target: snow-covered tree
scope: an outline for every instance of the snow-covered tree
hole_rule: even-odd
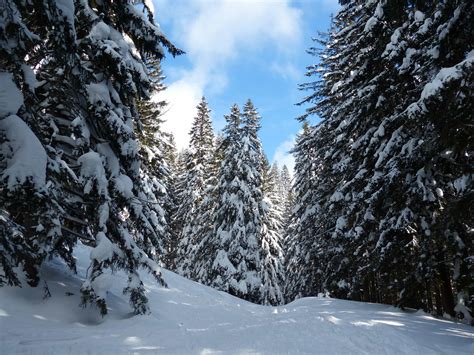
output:
[[[260,260],[261,259],[262,298],[260,302],[264,304],[278,305],[283,303],[284,269],[282,245],[282,216],[283,208],[280,192],[279,179],[280,175],[278,167],[276,163],[271,166],[268,163],[266,157],[263,157],[262,187],[263,199],[263,205]]]
[[[0,285],[5,283],[19,285],[20,281],[14,267],[20,266],[26,275],[26,282],[35,287],[39,281],[38,269],[48,255],[59,254],[73,269],[75,265],[71,253],[71,240],[63,235],[64,214],[59,203],[64,197],[64,191],[59,190],[57,178],[67,174],[61,163],[60,153],[50,145],[52,129],[51,120],[42,109],[36,91],[41,85],[32,69],[44,61],[49,51],[55,51],[59,70],[68,56],[74,35],[67,18],[59,14],[60,9],[55,3],[42,7],[33,12],[30,4],[18,2],[3,2],[0,11],[0,69],[0,150],[0,204],[2,208],[2,231],[0,238],[2,249],[1,267],[4,271],[0,278]],[[49,17],[49,26],[42,28],[33,18]]]
[[[167,167],[168,173],[164,182],[167,189],[167,194],[164,206],[165,213],[167,217],[168,227],[168,237],[165,244],[166,253],[164,261],[165,267],[171,270],[176,270],[176,258],[178,242],[177,230],[174,219],[178,206],[177,180],[180,174],[179,169],[179,159],[176,147],[175,139],[173,134],[169,133],[164,138],[165,142],[163,149],[163,153],[164,161]]]
[[[317,257],[313,249],[313,244],[316,238],[312,233],[316,223],[320,221],[320,216],[316,215],[318,211],[314,206],[314,176],[315,163],[312,158],[311,147],[311,129],[308,123],[304,121],[302,133],[297,136],[295,146],[292,152],[295,157],[295,163],[294,200],[288,220],[287,230],[284,237],[286,281],[285,286],[285,299],[290,300],[303,296],[316,295],[320,290],[322,272]]]
[[[190,134],[190,151],[186,161],[186,167],[181,178],[183,189],[179,199],[179,207],[177,211],[178,218],[182,220],[182,228],[179,233],[177,255],[178,270],[183,276],[191,277],[194,266],[194,261],[196,246],[199,242],[198,236],[200,233],[199,229],[206,228],[200,223],[209,223],[209,220],[203,221],[200,218],[200,208],[204,200],[208,182],[213,153],[214,135],[210,115],[210,110],[206,100],[203,96],[197,107],[197,114],[194,119]]]
[[[254,168],[245,164],[243,160],[244,144],[241,137],[242,133],[240,126],[241,116],[238,106],[233,105],[230,115],[226,116],[227,125],[225,129],[225,149],[216,187],[217,200],[212,223],[214,227],[213,233],[209,234],[200,244],[197,255],[198,271],[199,280],[211,286],[249,300],[258,301],[260,283],[258,274],[259,256],[258,233],[260,226],[254,223],[260,221],[254,214],[259,212],[258,202],[254,200],[254,193],[247,184],[246,179],[255,177],[249,174]],[[247,136],[245,155],[247,161],[250,157],[250,151],[255,152]]]
[[[158,101],[154,99],[165,88],[162,82],[164,78],[161,69],[159,60],[152,58],[146,61],[151,84],[150,95],[148,99],[137,101],[137,108],[140,118],[138,129],[139,147],[139,157],[141,162],[140,177],[140,182],[143,188],[143,202],[147,204],[147,217],[153,224],[153,228],[157,233],[157,237],[147,246],[151,249],[146,251],[165,265],[168,258],[168,246],[171,236],[168,211],[166,207],[169,203],[169,181],[171,173],[166,163],[164,155],[168,145],[167,134],[162,131],[161,127],[164,122],[162,116],[166,105],[166,101]]]
[[[148,254],[158,244],[159,232],[153,211],[148,204],[146,190],[140,179],[140,159],[133,121],[139,121],[135,103],[136,97],[145,98],[149,96],[151,87],[142,57],[161,59],[164,55],[163,45],[172,55],[181,54],[164,36],[154,23],[152,10],[144,3],[142,9],[127,1],[105,1],[90,3],[86,1],[44,2],[33,3],[27,2],[8,2],[3,6],[0,36],[2,56],[2,87],[13,84],[17,89],[7,91],[16,96],[17,107],[1,114],[2,162],[8,168],[2,172],[2,204],[21,230],[23,239],[34,254],[34,259],[22,264],[33,274],[47,256],[58,254],[73,268],[72,250],[78,239],[92,246],[90,272],[81,290],[84,304],[92,303],[98,306],[102,314],[106,313],[107,273],[118,267],[128,272],[129,283],[125,290],[136,313],[147,313],[145,291],[137,272],[139,267],[146,267],[161,282],[159,270]],[[15,211],[19,208],[23,210],[21,218]],[[4,198],[15,202],[3,204]],[[19,108],[23,113],[16,117]]]
[[[302,101],[312,104],[306,115],[318,114],[323,121],[311,130],[308,147],[302,150],[311,157],[313,180],[308,191],[315,196],[307,202],[297,193],[301,171],[297,166],[295,188],[296,208],[306,205],[309,213],[319,217],[309,227],[309,234],[291,232],[300,241],[290,243],[296,249],[306,242],[305,255],[314,265],[305,266],[307,275],[317,271],[321,276],[308,292],[328,291],[334,296],[422,308],[433,311],[455,314],[454,289],[458,294],[457,312],[468,318],[468,289],[465,276],[468,269],[467,256],[473,250],[466,241],[469,220],[446,206],[463,206],[471,191],[469,187],[453,188],[455,181],[468,181],[472,170],[466,158],[466,140],[459,129],[450,130],[450,139],[444,138],[447,127],[465,127],[465,113],[471,110],[468,97],[472,97],[472,76],[466,73],[472,65],[467,33],[473,28],[468,22],[474,8],[465,1],[445,2],[426,1],[400,4],[386,1],[345,1],[342,10],[336,15],[329,37],[320,41],[324,49],[312,48],[309,53],[321,55],[321,63],[309,68],[308,76],[316,76],[316,81],[302,85],[312,93]],[[302,290],[298,285],[291,289],[294,295]],[[456,153],[445,159],[446,151]]]
[[[204,235],[198,246],[195,261],[195,278],[199,281],[252,302],[268,304],[277,304],[283,301],[280,289],[283,276],[283,269],[281,265],[281,249],[278,232],[279,225],[272,214],[270,201],[265,201],[262,190],[263,153],[258,134],[260,126],[258,113],[249,99],[242,114],[236,104],[232,107],[230,115],[226,116],[227,124],[224,131],[224,139],[220,145],[216,155],[222,157],[216,185],[210,196],[213,201],[212,225],[213,229]]]

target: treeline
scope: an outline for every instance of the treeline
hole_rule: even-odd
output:
[[[195,280],[256,303],[275,305],[322,293],[335,297],[411,307],[470,320],[474,304],[473,265],[474,166],[472,17],[474,4],[466,0],[440,1],[344,0],[328,33],[320,34],[308,52],[316,57],[316,64],[307,69],[311,81],[300,86],[309,94],[300,103],[308,107],[301,119],[304,123],[293,151],[296,162],[293,183],[288,169],[267,163],[258,134],[261,120],[252,101],[231,108],[224,131],[216,137],[213,132],[208,104],[203,97],[191,128],[189,149],[177,153],[172,135],[161,130],[166,103],[152,99],[164,89],[160,65],[165,49],[174,56],[182,53],[159,31],[147,2],[111,1],[6,1],[0,13],[0,285],[39,285],[39,269],[44,261],[56,255],[75,271],[73,250],[79,241],[92,247],[90,268],[81,290],[83,305],[94,304],[106,315],[107,274],[121,268],[127,275],[126,292],[135,313],[148,313],[146,293],[137,269],[147,268],[162,285],[159,264]],[[318,116],[322,121],[312,126],[307,118]]]
[[[291,195],[291,177],[286,165],[280,170],[276,164],[271,167],[264,155],[258,134],[260,118],[251,100],[244,105],[242,113],[237,105],[232,106],[230,114],[225,117],[227,124],[221,135],[214,137],[207,101],[203,98],[197,107],[198,112],[190,132],[190,146],[176,158],[174,194],[177,207],[171,217],[176,243],[170,247],[167,267],[189,278],[256,303],[277,305],[283,303],[284,269],[282,247],[282,234],[287,221],[284,216],[289,214]]]
[[[470,320],[474,304],[473,262],[474,200],[473,180],[474,166],[473,73],[474,61],[473,38],[473,2],[464,0],[442,1],[369,1],[347,0],[334,18],[329,33],[320,35],[310,53],[318,58],[318,63],[309,67],[307,75],[315,80],[300,86],[310,94],[301,103],[309,106],[301,119],[318,114],[322,121],[315,126],[306,125],[294,148],[296,163],[294,194],[296,202],[291,218],[290,232],[287,238],[287,273],[286,292],[288,300],[323,292],[339,298],[391,304],[403,307],[420,308],[440,315],[447,314]]]

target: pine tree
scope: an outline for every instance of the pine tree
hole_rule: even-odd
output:
[[[129,283],[125,290],[130,296],[130,302],[136,314],[147,312],[146,298],[143,285],[137,273],[138,267],[146,267],[161,282],[161,276],[156,265],[144,251],[150,251],[157,244],[158,232],[154,228],[153,213],[145,201],[146,193],[140,179],[140,163],[133,121],[139,120],[135,103],[136,97],[149,97],[150,85],[146,69],[141,58],[151,57],[162,59],[164,45],[173,56],[181,53],[163,35],[154,22],[150,9],[144,5],[145,13],[140,13],[135,5],[125,1],[119,2],[102,1],[91,7],[89,2],[76,2],[67,6],[62,2],[46,2],[39,4],[7,2],[7,7],[1,7],[9,22],[2,22],[1,41],[2,59],[11,73],[23,73],[14,79],[22,89],[24,118],[8,116],[1,123],[2,134],[9,143],[9,148],[2,147],[2,161],[9,165],[17,159],[8,152],[21,137],[36,153],[31,155],[40,174],[17,170],[14,177],[11,170],[1,176],[12,188],[6,189],[4,198],[10,199],[12,193],[17,194],[13,204],[4,204],[11,216],[19,208],[26,212],[22,218],[12,221],[23,228],[27,249],[33,250],[34,259],[22,264],[31,272],[34,285],[38,282],[36,271],[47,256],[59,255],[74,269],[73,247],[79,239],[92,247],[90,272],[81,290],[84,305],[90,303],[97,305],[102,314],[107,314],[105,281],[109,271],[119,267],[128,273]],[[10,44],[18,39],[22,41],[14,53]],[[125,33],[131,41],[124,39]],[[33,190],[27,184],[35,185]]]
[[[472,191],[468,187],[454,188],[454,181],[467,181],[470,165],[464,153],[467,140],[460,129],[451,132],[452,140],[443,138],[446,127],[465,127],[466,112],[471,109],[468,98],[472,96],[472,75],[467,74],[472,65],[467,38],[473,26],[467,23],[473,7],[465,1],[446,3],[428,1],[405,4],[381,1],[368,2],[348,1],[335,18],[330,35],[320,42],[323,46],[321,64],[310,68],[309,76],[317,75],[321,79],[301,87],[314,92],[302,101],[314,105],[307,110],[307,115],[318,114],[324,120],[311,131],[308,146],[301,151],[312,157],[314,178],[308,190],[314,197],[306,204],[297,192],[302,170],[297,167],[295,187],[296,206],[308,204],[310,212],[320,217],[309,227],[310,233],[293,232],[293,249],[305,244],[304,253],[313,265],[295,262],[293,268],[300,264],[310,276],[319,268],[321,276],[308,292],[314,294],[323,290],[338,297],[416,307],[431,311],[455,313],[453,289],[458,292],[457,312],[469,320],[466,276],[469,269],[466,259],[473,247],[466,242],[468,221],[463,214],[450,209],[446,203],[452,198],[450,206],[464,206]],[[449,108],[450,119],[446,118],[442,105]],[[446,151],[457,152],[447,159],[443,155]],[[319,49],[311,49],[312,54],[320,54]],[[457,173],[445,174],[450,168]],[[291,275],[296,281],[299,275]]]
[[[279,189],[279,170],[276,162],[270,167],[266,157],[263,157],[262,191],[263,195],[263,206],[261,240],[261,248],[260,252],[261,266],[262,293],[260,303],[266,304],[277,305],[283,303],[284,267],[283,261],[282,240],[281,231],[282,233],[282,202]]]
[[[160,261],[165,264],[167,257],[167,244],[169,244],[170,234],[169,217],[165,207],[168,203],[169,198],[168,183],[170,172],[165,161],[164,154],[167,144],[166,135],[161,129],[163,122],[162,116],[166,105],[166,101],[157,101],[152,99],[166,88],[161,82],[164,78],[162,74],[159,60],[152,58],[146,61],[151,85],[149,98],[144,100],[138,100],[137,104],[137,108],[140,118],[138,129],[139,131],[139,150],[138,154],[141,162],[140,177],[140,182],[143,187],[143,192],[140,199],[148,206],[148,213],[147,217],[156,233],[156,238],[147,246],[150,250],[145,250],[148,254],[153,255],[155,259]]]
[[[178,199],[177,186],[178,176],[180,176],[179,167],[179,159],[173,134],[169,133],[165,138],[165,142],[163,154],[164,160],[168,168],[169,173],[166,177],[165,183],[168,192],[164,207],[168,223],[168,238],[165,243],[166,255],[164,263],[166,267],[171,270],[176,270],[176,265],[178,242],[178,236],[174,218],[176,215],[178,207]]]
[[[236,105],[232,107],[230,115],[226,116],[227,124],[224,131],[224,138],[216,153],[220,166],[217,182],[214,189],[210,194],[213,206],[212,221],[213,229],[204,234],[197,251],[195,260],[196,270],[196,279],[208,285],[253,302],[267,304],[278,304],[284,301],[280,290],[283,274],[281,249],[278,231],[279,227],[278,220],[273,213],[270,200],[264,200],[263,191],[263,152],[257,132],[260,126],[258,113],[250,100],[246,103],[242,115]],[[274,183],[269,183],[273,190]]]
[[[294,200],[288,222],[288,230],[284,237],[285,251],[285,268],[286,272],[285,295],[286,300],[292,300],[298,297],[316,295],[322,291],[322,266],[319,261],[323,258],[313,248],[314,240],[318,237],[313,235],[313,229],[319,220],[318,211],[314,206],[314,176],[315,164],[312,159],[311,144],[311,128],[305,120],[302,133],[297,136],[295,146],[292,152],[295,157],[295,167]]]
[[[246,145],[244,149],[243,133],[240,127],[241,115],[238,107],[233,105],[230,115],[226,116],[227,125],[225,129],[225,150],[216,187],[217,201],[213,221],[214,230],[200,245],[197,255],[200,266],[200,278],[208,285],[248,300],[258,301],[260,285],[257,268],[259,264],[259,254],[258,235],[259,227],[255,223],[255,210],[258,209],[258,204],[248,186],[246,179],[253,168],[245,164],[243,158],[248,161],[250,157],[250,141],[247,135]]]
[[[191,277],[193,270],[196,247],[199,242],[198,236],[200,228],[204,228],[200,223],[200,206],[202,205],[209,177],[209,170],[212,160],[214,137],[210,115],[210,110],[205,98],[203,96],[201,101],[197,106],[197,114],[194,120],[190,133],[190,153],[186,162],[186,170],[183,179],[185,185],[180,201],[180,205],[178,213],[183,221],[182,228],[179,235],[178,256],[178,271],[184,276]]]
[[[290,222],[291,210],[293,206],[293,194],[292,179],[288,169],[286,165],[284,165],[281,170],[278,179],[278,190],[282,206],[281,210],[282,212],[282,236],[287,231]]]
[[[2,257],[2,267],[5,271],[5,275],[0,277],[0,284],[4,283],[21,285],[13,267],[20,266],[26,274],[26,281],[32,286],[37,286],[39,281],[38,269],[47,256],[60,255],[73,270],[75,266],[72,250],[76,236],[69,233],[64,219],[71,216],[64,212],[63,203],[67,193],[61,188],[61,179],[67,179],[69,174],[61,157],[63,153],[52,146],[51,141],[56,127],[41,100],[39,91],[48,84],[47,80],[41,84],[32,68],[41,69],[48,66],[50,61],[56,62],[57,74],[63,69],[74,50],[74,32],[70,16],[61,16],[61,10],[57,3],[45,4],[36,8],[28,3],[4,2],[0,10],[2,21],[0,25],[0,67],[5,71],[0,74],[0,139],[1,192],[2,218],[6,224],[6,233],[1,235],[0,240],[5,252]],[[52,94],[49,102],[55,102]]]

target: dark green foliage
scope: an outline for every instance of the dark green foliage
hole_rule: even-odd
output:
[[[312,129],[305,148],[300,140],[295,151],[313,161],[308,174],[296,168],[296,210],[306,205],[305,219],[311,222],[306,226],[296,223],[289,238],[295,239],[291,247],[303,253],[299,263],[291,254],[288,266],[304,265],[305,275],[316,281],[313,287],[290,289],[292,296],[328,292],[337,297],[394,304],[470,318],[466,307],[472,308],[472,288],[465,283],[471,273],[469,259],[472,255],[472,220],[456,206],[472,209],[472,173],[472,128],[468,123],[472,118],[472,48],[469,37],[472,32],[473,5],[465,1],[441,2],[429,1],[404,3],[379,1],[372,2],[348,1],[335,18],[329,35],[321,40],[322,49],[311,49],[309,53],[322,56],[321,64],[310,68],[308,74],[320,78],[314,82],[301,86],[311,92],[303,102],[313,104],[304,116],[318,114],[323,121]],[[299,179],[309,186],[303,196],[298,196]]]
[[[106,314],[105,293],[100,286],[100,280],[116,268],[124,269],[132,280],[127,287],[136,314],[147,312],[144,286],[133,277],[140,266],[146,268],[162,282],[158,269],[152,259],[163,252],[159,246],[165,233],[161,227],[165,224],[155,195],[147,189],[146,183],[151,174],[160,174],[161,162],[154,162],[154,170],[141,169],[140,161],[146,159],[139,151],[138,139],[134,125],[146,128],[148,142],[154,134],[153,112],[146,116],[143,125],[137,112],[136,99],[148,99],[153,91],[159,90],[160,71],[152,72],[152,77],[158,75],[158,80],[149,80],[147,69],[141,58],[146,58],[156,64],[164,57],[163,45],[173,55],[183,53],[169,42],[154,23],[153,16],[145,6],[145,13],[128,1],[71,1],[69,8],[61,1],[3,1],[0,31],[1,70],[10,73],[23,98],[22,107],[15,113],[26,125],[23,132],[32,133],[46,154],[45,181],[41,185],[32,180],[20,181],[14,185],[2,175],[0,203],[9,215],[8,225],[19,226],[14,230],[9,227],[5,247],[13,253],[4,259],[6,267],[21,266],[26,270],[29,284],[38,285],[37,271],[47,257],[58,255],[74,270],[75,265],[72,251],[78,240],[93,247],[90,273],[82,288],[83,303],[97,303],[102,314]],[[1,146],[0,167],[15,159],[14,153]],[[2,138],[1,143],[7,146],[15,143]],[[15,250],[11,248],[10,238],[16,238]],[[4,137],[8,130],[0,129],[0,137]],[[9,283],[17,283],[17,279],[9,276]],[[125,41],[124,34],[131,38],[133,43]]]

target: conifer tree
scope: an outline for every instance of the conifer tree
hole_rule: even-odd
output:
[[[148,207],[148,213],[147,217],[153,225],[153,228],[156,232],[156,237],[148,247],[147,252],[163,264],[167,259],[167,245],[170,239],[170,229],[169,222],[170,218],[166,208],[169,198],[169,191],[168,180],[171,173],[165,161],[164,153],[167,143],[167,134],[163,132],[161,128],[163,121],[162,116],[166,105],[166,101],[157,101],[153,98],[165,89],[162,81],[164,78],[162,74],[159,60],[153,58],[146,61],[151,85],[149,98],[144,100],[138,100],[137,104],[137,108],[140,118],[138,129],[139,131],[139,156],[141,164],[140,175],[140,183],[143,187],[142,200]]]
[[[314,178],[310,190],[315,197],[307,203],[311,212],[320,216],[306,237],[302,232],[292,232],[293,237],[301,238],[302,242],[290,242],[294,250],[307,243],[303,253],[315,264],[303,266],[309,275],[320,269],[321,276],[309,290],[310,295],[324,290],[337,297],[396,304],[460,316],[469,319],[466,277],[469,268],[465,258],[473,249],[466,241],[466,226],[472,224],[463,214],[450,209],[445,204],[452,197],[451,206],[463,206],[471,191],[468,187],[454,188],[454,181],[466,181],[471,166],[463,154],[467,142],[462,129],[452,131],[450,139],[443,138],[447,126],[465,127],[465,112],[470,111],[470,101],[464,98],[472,97],[472,75],[467,74],[472,65],[467,33],[473,29],[467,18],[472,15],[473,6],[464,1],[445,3],[429,1],[400,4],[382,1],[367,2],[347,1],[334,20],[330,36],[320,42],[323,46],[321,64],[310,68],[309,76],[317,75],[321,79],[301,87],[313,92],[302,102],[314,104],[307,111],[307,115],[318,113],[324,120],[311,131],[310,145],[302,151],[312,157]],[[296,207],[303,202],[297,191],[301,170],[296,168]],[[455,308],[453,291],[457,292],[458,304]],[[445,151],[456,152],[448,158],[443,155]],[[445,174],[450,168],[457,173]],[[310,53],[320,54],[315,47]]]
[[[250,154],[255,152],[248,134],[244,139],[241,127],[241,115],[238,107],[233,105],[230,115],[226,116],[227,125],[225,129],[225,150],[216,187],[217,198],[213,222],[214,230],[201,244],[198,254],[201,265],[201,278],[209,285],[237,296],[252,301],[259,301],[260,282],[258,273],[259,257],[259,233],[260,225],[256,225],[255,221],[259,222],[259,216],[255,216],[255,211],[259,212],[258,202],[254,200],[255,191],[251,191],[246,180],[251,174],[254,168],[246,163],[256,157]],[[247,127],[248,133],[253,133],[253,128]],[[256,124],[251,125],[256,128]]]
[[[262,183],[263,203],[261,246],[260,257],[261,261],[262,297],[260,303],[266,304],[277,305],[283,303],[284,267],[282,245],[282,201],[280,197],[279,184],[279,171],[276,162],[270,167],[266,158],[267,157],[263,157],[263,170]]]
[[[8,71],[15,74],[15,78],[1,81],[15,84],[22,92],[19,107],[6,114],[16,114],[21,105],[24,114],[22,118],[10,116],[2,117],[0,129],[10,147],[2,147],[2,161],[9,166],[19,158],[7,152],[21,142],[22,149],[13,152],[33,150],[36,154],[26,154],[37,161],[26,169],[7,170],[2,176],[2,183],[8,182],[4,198],[10,199],[12,193],[17,194],[14,204],[5,204],[7,212],[15,215],[18,208],[23,209],[25,217],[11,221],[23,228],[26,250],[33,250],[34,258],[23,263],[34,286],[38,281],[36,271],[47,256],[59,255],[74,269],[73,248],[79,239],[92,247],[90,271],[81,289],[83,304],[96,304],[103,315],[107,313],[105,280],[112,269],[119,268],[127,271],[129,283],[125,290],[130,296],[130,301],[135,313],[146,313],[148,309],[143,285],[137,273],[138,267],[145,267],[161,282],[159,270],[148,254],[157,243],[159,236],[152,210],[147,203],[147,193],[140,179],[140,159],[133,121],[139,120],[135,103],[136,97],[147,98],[151,91],[146,68],[141,58],[152,57],[160,60],[164,55],[163,45],[173,56],[182,53],[170,43],[155,24],[150,8],[145,5],[142,14],[134,4],[124,1],[83,2],[46,2],[39,4],[27,2],[9,2],[2,9],[8,21],[2,22],[1,41],[2,58]],[[18,46],[10,46],[17,39],[23,42]],[[26,200],[35,195],[36,201]]]
[[[285,297],[288,301],[303,296],[316,295],[321,292],[322,268],[318,254],[313,248],[314,241],[317,237],[313,235],[315,225],[319,220],[318,211],[313,207],[314,195],[315,164],[311,155],[311,128],[305,120],[302,132],[297,137],[295,146],[292,152],[295,157],[294,201],[288,223],[288,230],[284,237],[285,251],[285,268],[286,272]]]
[[[214,207],[212,222],[213,230],[204,234],[197,251],[195,260],[197,280],[216,288],[253,302],[267,304],[278,304],[284,301],[280,287],[283,277],[283,269],[281,263],[281,247],[278,233],[279,225],[278,220],[272,213],[270,199],[264,200],[262,179],[264,163],[264,158],[258,132],[260,126],[258,113],[249,99],[244,108],[242,115],[236,105],[232,107],[230,115],[226,116],[227,124],[224,131],[224,138],[216,155],[222,155],[217,182],[212,197]],[[274,192],[275,182],[267,182]]]
[[[177,226],[174,219],[176,215],[178,207],[178,191],[177,182],[180,175],[179,158],[176,147],[175,139],[173,134],[169,133],[165,136],[165,142],[163,154],[164,160],[168,168],[169,173],[166,177],[165,183],[168,191],[167,198],[164,206],[165,212],[168,218],[168,238],[165,245],[166,251],[166,255],[164,263],[167,268],[171,270],[176,270],[176,265],[178,242]]]
[[[288,168],[285,164],[281,170],[279,178],[279,191],[280,197],[282,201],[282,212],[283,216],[282,221],[282,235],[284,235],[284,231],[288,231],[289,222],[291,214],[291,210],[293,205],[293,194],[292,179]]]
[[[184,187],[183,193],[180,200],[180,206],[177,213],[183,221],[182,228],[179,235],[178,256],[178,269],[181,274],[190,278],[193,268],[193,262],[197,244],[199,243],[197,236],[199,233],[198,229],[201,228],[199,215],[201,206],[209,177],[213,151],[214,136],[210,116],[210,111],[206,100],[203,96],[201,101],[197,106],[197,114],[194,120],[190,133],[190,153],[186,162],[186,170],[183,177]]]

